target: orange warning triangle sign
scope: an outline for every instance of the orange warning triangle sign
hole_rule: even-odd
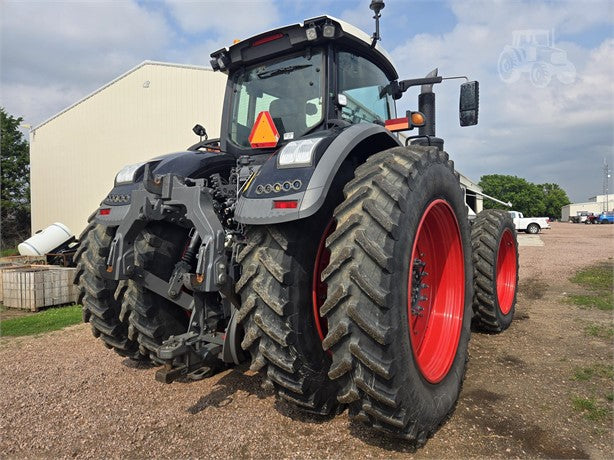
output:
[[[279,133],[268,111],[261,111],[258,115],[248,139],[252,148],[270,148],[276,146],[280,137]]]

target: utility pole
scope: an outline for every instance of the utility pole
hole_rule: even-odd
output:
[[[603,169],[603,195],[605,195],[605,201],[604,210],[605,212],[609,211],[609,180],[611,176],[609,167],[605,157],[604,156]]]

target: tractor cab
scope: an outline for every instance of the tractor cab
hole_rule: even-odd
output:
[[[317,132],[363,122],[382,124],[396,116],[394,101],[389,84],[399,78],[388,55],[377,43],[373,47],[370,37],[359,29],[336,18],[323,16],[261,34],[212,53],[211,64],[214,70],[227,72],[228,78],[221,133],[222,150],[237,154],[259,153],[264,149],[276,149],[292,141]],[[263,112],[266,121],[256,122]]]

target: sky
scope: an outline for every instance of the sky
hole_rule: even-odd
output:
[[[461,128],[458,122],[459,79],[437,85],[437,134],[445,139],[446,148],[459,171],[476,181],[484,174],[511,174],[536,183],[556,182],[564,188],[574,203],[602,193],[604,158],[614,170],[614,2],[606,0],[544,1],[445,1],[387,0],[381,19],[382,46],[390,52],[401,78],[422,77],[436,66],[442,76],[465,75],[480,82],[480,121],[477,126]],[[37,125],[143,61],[150,60],[207,66],[211,52],[262,31],[327,13],[345,20],[371,34],[375,28],[368,0],[137,1],[133,0],[56,2],[0,0],[0,103],[10,115],[23,117],[25,124]],[[398,113],[417,108],[417,89],[412,89],[398,103]],[[548,47],[535,54],[535,46],[525,46],[517,40],[535,38],[547,34]],[[528,59],[516,58],[515,81],[510,81],[510,72],[502,72],[500,63],[511,62],[508,57],[525,55]]]

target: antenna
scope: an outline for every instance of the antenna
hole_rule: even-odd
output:
[[[380,12],[385,6],[384,0],[372,0],[370,4],[369,8],[374,11],[375,15],[373,17],[375,20],[375,24],[376,28],[374,33],[372,39],[371,47],[374,48],[379,40],[381,39],[379,32],[379,19],[381,16]]]

